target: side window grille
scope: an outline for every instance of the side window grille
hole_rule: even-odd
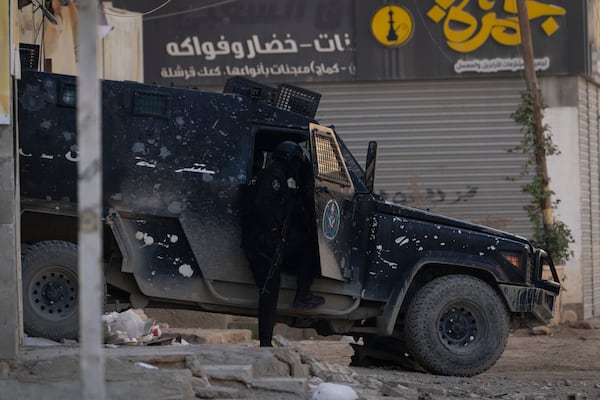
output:
[[[343,163],[342,158],[333,136],[316,131],[314,135],[315,154],[317,155],[317,176],[323,179],[328,180],[346,186],[352,186]]]
[[[59,105],[63,106],[72,107],[76,107],[77,98],[76,95],[76,84],[68,82],[63,82],[60,86]]]
[[[136,91],[134,95],[133,115],[152,116],[166,118],[170,118],[170,99],[168,95],[163,94],[139,91]]]

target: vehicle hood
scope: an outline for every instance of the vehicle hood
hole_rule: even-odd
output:
[[[428,211],[394,203],[386,201],[379,201],[376,206],[376,211],[387,214],[410,219],[414,219],[428,222],[472,231],[500,237],[520,242],[527,244],[533,248],[531,241],[524,237],[504,231],[478,224],[445,216]]]

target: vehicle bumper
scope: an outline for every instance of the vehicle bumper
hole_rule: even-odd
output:
[[[527,313],[533,316],[536,320],[545,325],[549,323],[553,316],[553,312],[557,294],[547,290],[539,288],[502,284],[498,285],[505,298],[511,312],[522,313]]]

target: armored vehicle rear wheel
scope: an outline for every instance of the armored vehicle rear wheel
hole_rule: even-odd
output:
[[[500,296],[487,284],[481,280],[471,276],[461,275],[451,275],[438,278],[430,282],[419,291],[408,307],[405,324],[405,336],[408,352],[416,361],[430,372],[443,375],[472,376],[489,369],[500,357],[507,343],[509,328],[509,318],[507,310]]]
[[[24,332],[31,336],[43,337],[58,341],[64,338],[71,339],[76,339],[78,335],[78,275],[77,271],[78,251],[76,245],[62,241],[45,241],[29,246],[23,255],[22,264],[23,306],[23,316]]]

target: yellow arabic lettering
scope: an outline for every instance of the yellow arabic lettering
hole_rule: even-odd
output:
[[[550,4],[546,4],[533,0],[528,0],[527,2],[528,16],[529,20],[536,19],[543,16],[562,16],[566,14],[566,10],[564,8]],[[504,6],[504,10],[508,13],[514,14],[518,14],[517,4],[517,0],[505,0]]]
[[[450,8],[444,22],[444,32],[445,36],[449,42],[461,43],[471,38],[477,29],[478,25],[477,19],[463,9],[467,3],[468,4],[469,0],[463,0],[459,6]],[[453,28],[456,26],[457,29]]]
[[[499,43],[508,46],[515,46],[520,44],[521,40],[521,36],[520,31],[519,22],[517,17],[510,17],[505,19],[497,19],[494,26],[491,30],[491,35],[494,40]]]
[[[487,11],[491,10],[495,4],[495,0],[479,0],[479,6],[481,10]]]
[[[497,0],[477,0],[478,9],[486,12],[479,20],[465,9],[471,0],[460,0],[456,6],[456,0],[436,0],[436,5],[427,11],[427,16],[436,23],[443,22],[443,32],[449,47],[458,52],[466,53],[474,51],[487,42],[490,37],[497,43],[507,46],[515,46],[520,44],[521,40],[517,12],[516,0],[504,0],[504,11],[510,15],[504,18],[499,18],[492,10]],[[532,20],[542,17],[547,17],[541,24],[541,28],[549,37],[560,28],[553,16],[563,16],[567,13],[563,7],[542,3],[534,0],[527,0],[528,8],[528,19]]]

